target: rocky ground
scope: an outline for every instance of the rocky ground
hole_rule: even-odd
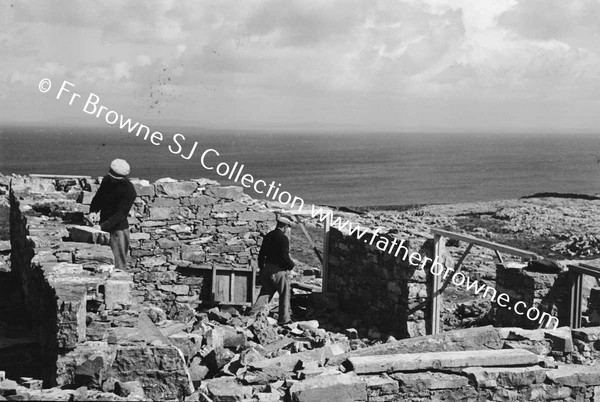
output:
[[[600,266],[600,198],[595,196],[577,195],[541,194],[514,200],[389,208],[382,209],[350,208],[361,213],[340,213],[345,217],[366,227],[374,228],[378,226],[407,233],[407,237],[428,237],[433,227],[471,235],[476,237],[533,252],[544,258],[555,260],[563,266],[573,262],[583,261]],[[461,287],[448,286],[444,293],[443,321],[446,329],[451,329],[490,324],[485,315],[491,306],[489,302],[475,298]],[[461,268],[473,278],[494,286],[497,259],[493,251],[474,246]],[[296,279],[319,285],[319,279],[302,273],[305,268],[310,275],[319,266],[311,247],[301,230],[297,228],[292,233],[291,251],[294,258],[300,261]],[[314,242],[322,249],[323,231],[321,225],[308,221],[306,225]],[[467,243],[450,241],[446,245],[456,262],[466,249]],[[593,278],[586,278],[584,286],[586,296],[592,286],[598,286]],[[516,260],[512,256],[502,255],[505,261]],[[584,313],[586,304],[584,299]]]

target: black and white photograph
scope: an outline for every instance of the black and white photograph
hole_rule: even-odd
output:
[[[5,0],[0,6],[0,400],[87,401],[283,402],[496,401],[600,401],[600,0],[105,0]]]

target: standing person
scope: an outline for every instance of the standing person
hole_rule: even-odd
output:
[[[281,325],[287,324],[291,322],[290,306],[290,286],[289,271],[293,269],[294,264],[289,255],[289,240],[285,233],[289,233],[290,227],[292,223],[288,218],[281,217],[277,219],[276,228],[265,235],[259,253],[258,260],[258,264],[260,271],[258,278],[259,282],[262,286],[258,297],[250,312],[251,315],[255,315],[266,305],[270,302],[275,292],[279,292],[279,300],[278,323]]]
[[[130,173],[130,165],[124,160],[120,159],[116,159],[111,162],[108,174],[103,179],[99,188],[90,205],[90,213],[89,217],[90,221],[96,224],[94,228],[109,232],[110,236],[109,243],[114,256],[115,268],[123,270],[127,269],[127,257],[129,250],[129,241],[130,235],[127,217],[136,197],[136,193],[133,185],[126,176]]]

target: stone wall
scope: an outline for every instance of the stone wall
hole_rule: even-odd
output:
[[[350,315],[353,326],[360,328],[368,328],[369,332],[362,335],[376,338],[385,334],[390,334],[396,337],[412,337],[426,334],[429,314],[431,290],[428,284],[428,269],[418,269],[403,259],[403,251],[396,257],[375,247],[380,238],[386,237],[391,242],[391,235],[378,235],[371,243],[371,234],[367,235],[368,242],[344,234],[332,227],[329,237],[329,249],[327,291],[337,294],[340,308]],[[431,256],[431,248],[429,242],[425,247],[422,240],[416,239],[411,246],[407,240],[403,245],[410,249],[408,255],[417,251],[423,256]]]
[[[80,203],[84,183],[76,183],[68,187],[61,186],[52,180],[13,177],[11,185],[10,199],[11,253],[11,271],[16,277],[23,292],[26,307],[37,333],[42,357],[40,365],[45,386],[86,386],[97,389],[105,388],[112,391],[116,383],[125,384],[137,381],[149,399],[165,399],[181,398],[193,391],[183,356],[179,350],[170,344],[154,325],[143,308],[132,296],[133,281],[129,273],[113,269],[111,251],[109,246],[71,241],[68,227],[82,222],[88,207]]]
[[[213,268],[252,272],[256,267],[260,236],[274,227],[276,216],[262,201],[255,200],[243,193],[241,187],[221,186],[216,182],[204,179],[178,182],[165,179],[152,184],[144,181],[133,181],[138,195],[130,218],[131,232],[131,262],[129,271],[135,280],[134,295],[139,302],[147,302],[164,310],[170,318],[185,318],[189,313],[189,309],[211,300],[211,277]],[[85,192],[83,203],[89,203],[95,191],[93,187],[91,192]],[[233,300],[239,304],[247,300]]]
[[[512,267],[508,268],[498,263],[496,271],[496,289],[498,294],[505,293],[510,296],[511,304],[521,301],[525,302],[527,307],[521,307],[525,314],[520,316],[512,310],[496,306],[493,314],[496,325],[501,326],[516,326],[526,329],[534,329],[540,327],[539,317],[535,322],[527,318],[527,309],[534,307],[538,309],[541,315],[545,313],[558,318],[558,326],[569,325],[570,299],[570,282],[567,271],[555,274],[549,273],[532,272],[523,267]],[[532,310],[531,317],[535,317],[536,312]],[[549,320],[545,319],[543,325],[547,324]],[[553,328],[556,320],[552,319]]]

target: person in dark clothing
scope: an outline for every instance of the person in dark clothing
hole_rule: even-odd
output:
[[[129,226],[127,218],[130,210],[136,198],[136,193],[133,185],[126,176],[130,173],[130,168],[127,162],[121,159],[116,159],[111,162],[109,173],[103,179],[99,188],[90,205],[90,214],[89,218],[91,222],[97,223],[94,228],[109,232],[110,236],[109,243],[114,256],[115,268],[125,270],[127,267],[127,255],[129,251]]]
[[[285,233],[289,228],[291,224],[291,220],[281,217],[277,221],[276,228],[264,237],[259,253],[258,260],[258,264],[260,271],[258,278],[259,282],[262,286],[259,295],[250,312],[251,315],[256,315],[270,302],[275,292],[279,292],[279,300],[278,321],[280,325],[291,323],[290,304],[290,288],[289,271],[293,269],[294,264],[289,255],[289,240]]]

